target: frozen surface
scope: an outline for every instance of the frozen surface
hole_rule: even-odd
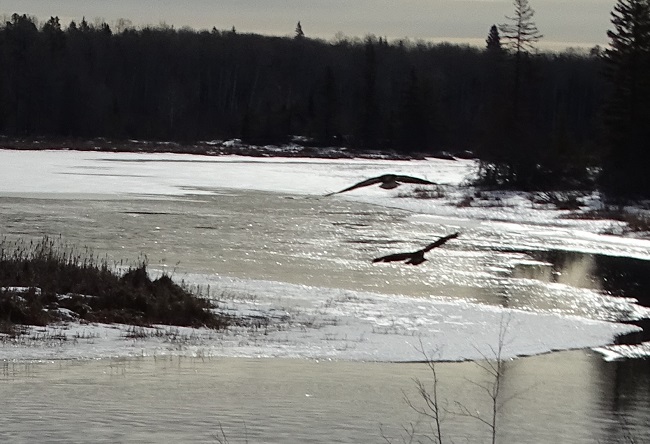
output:
[[[438,360],[452,361],[493,357],[502,327],[506,333],[502,358],[543,353],[555,350],[591,347],[609,343],[613,335],[633,331],[634,327],[571,316],[527,312],[440,298],[417,299],[327,288],[308,287],[274,282],[212,278],[194,275],[194,281],[226,288],[228,297],[219,301],[220,311],[259,320],[258,326],[232,327],[225,332],[164,326],[148,329],[126,326],[82,325],[74,324],[33,330],[35,338],[5,343],[0,352],[2,359],[43,359],[100,357],[181,355],[197,357],[227,356],[232,357],[277,357],[379,361],[422,361],[426,356]]]
[[[215,275],[194,274],[183,277],[188,282],[228,289],[225,293],[212,296],[218,299],[220,310],[261,321],[255,326],[232,328],[225,332],[164,327],[147,330],[121,326],[67,324],[48,328],[36,328],[18,340],[4,338],[0,344],[0,359],[51,359],[154,355],[285,357],[382,361],[411,361],[429,358],[454,361],[494,356],[501,327],[506,330],[503,357],[538,354],[556,350],[591,347],[610,354],[643,354],[647,347],[639,346],[633,351],[608,347],[619,334],[635,331],[636,327],[601,319],[625,320],[648,317],[648,311],[631,300],[613,298],[596,290],[567,288],[578,304],[583,301],[596,306],[602,314],[597,319],[570,315],[550,309],[518,310],[442,296],[416,297],[408,294],[382,295],[360,290],[308,286],[254,279],[236,279]],[[326,199],[346,199],[411,211],[408,221],[413,225],[452,220],[457,227],[488,227],[486,238],[472,239],[476,248],[553,249],[650,259],[650,241],[599,234],[615,221],[590,221],[564,218],[566,212],[535,204],[523,192],[476,197],[472,189],[464,185],[476,168],[474,161],[424,160],[412,161],[348,160],[218,157],[166,154],[135,154],[62,151],[0,151],[0,196],[64,199],[136,199],[144,196],[171,199],[186,195],[224,193],[230,188],[280,193],[293,198],[315,198],[373,176],[391,172],[418,176],[439,183],[439,199],[420,199],[408,196],[413,187],[405,186],[389,191],[369,186]],[[584,202],[592,208],[600,205],[596,195]],[[457,205],[472,195],[472,206]]]

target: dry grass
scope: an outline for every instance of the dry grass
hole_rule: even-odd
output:
[[[447,195],[444,188],[438,184],[434,186],[424,187],[415,187],[411,190],[407,191],[402,191],[397,194],[397,198],[405,198],[428,199],[441,199],[446,197]]]
[[[151,281],[144,261],[122,274],[104,260],[100,261],[87,249],[80,252],[62,243],[46,237],[38,242],[16,241],[11,243],[4,238],[0,243],[0,327],[5,333],[14,334],[20,330],[16,325],[44,325],[72,318],[82,322],[122,323],[136,325],[160,324],[195,327],[224,328],[230,323],[230,318],[212,311],[215,306],[208,300],[191,293],[175,283],[167,274]]]
[[[620,222],[620,224],[611,224],[610,228],[606,230],[603,234],[623,235],[629,233],[650,233],[650,214],[646,211],[639,211],[631,212],[621,208],[606,208],[604,209],[594,210],[582,213],[570,215],[569,217],[592,220],[610,220]]]
[[[531,200],[533,204],[550,205],[554,206],[559,210],[570,210],[572,211],[579,210],[583,205],[580,199],[586,194],[582,192],[562,191],[551,191],[549,192],[540,192],[531,194]]]

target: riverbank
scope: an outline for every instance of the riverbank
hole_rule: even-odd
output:
[[[9,138],[5,136],[0,136],[0,149],[25,150],[73,150],[82,151],[136,153],[164,153],[204,155],[208,156],[237,155],[252,157],[283,157],[341,159],[361,158],[397,160],[422,159],[425,155],[408,155],[391,152],[352,149],[340,144],[331,145],[315,143],[303,137],[296,136],[286,143],[276,144],[263,144],[259,145],[244,143],[239,139],[216,140],[187,143],[167,141],[123,140],[111,140],[103,138],[84,139],[49,138],[43,137],[21,138]],[[471,153],[463,152],[458,156],[472,157]]]

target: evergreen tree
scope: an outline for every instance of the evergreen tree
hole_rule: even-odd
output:
[[[618,0],[611,14],[611,19],[614,29],[607,32],[611,46],[605,51],[606,75],[611,87],[611,92],[608,103],[605,122],[609,131],[609,151],[603,166],[602,182],[606,190],[611,194],[623,195],[650,196],[650,7],[650,2],[646,0]]]
[[[296,26],[294,39],[303,39],[305,36],[300,22],[299,20]]]
[[[10,21],[5,24],[5,39],[7,58],[6,67],[8,79],[13,79],[13,84],[8,88],[7,97],[7,110],[12,110],[7,116],[7,124],[13,133],[27,135],[32,132],[34,123],[38,118],[39,110],[39,94],[41,90],[39,82],[40,66],[35,62],[39,57],[39,33],[34,20],[25,14],[21,15],[13,13]]]
[[[501,43],[501,38],[498,29],[496,25],[492,25],[489,31],[488,36],[486,40],[486,47],[489,53],[495,53],[500,54],[503,50]]]
[[[507,176],[510,170],[507,166],[510,148],[504,141],[504,136],[507,132],[507,125],[510,118],[510,106],[504,106],[504,97],[507,97],[507,77],[504,71],[504,62],[506,53],[501,44],[501,40],[497,26],[492,24],[486,42],[485,60],[486,68],[483,73],[483,80],[485,88],[483,105],[480,110],[481,114],[482,136],[476,148],[481,159],[480,174],[482,181],[487,184],[499,184],[503,176]]]
[[[86,17],[82,17],[82,20],[79,27],[79,30],[83,32],[90,32],[90,27],[85,18]]]
[[[534,119],[531,112],[533,108],[531,94],[526,94],[533,90],[531,82],[524,83],[524,69],[530,62],[528,55],[534,49],[534,45],[542,36],[533,21],[534,10],[530,6],[527,0],[513,0],[515,11],[513,17],[505,16],[511,22],[499,25],[497,30],[501,32],[498,42],[505,41],[504,46],[510,56],[513,64],[512,79],[510,86],[510,100],[505,103],[487,119],[492,123],[486,135],[490,136],[486,144],[486,151],[490,154],[481,167],[481,176],[484,181],[503,186],[529,189],[538,188],[545,179],[539,173],[545,169],[540,151],[537,147],[539,140],[534,131]],[[486,42],[495,48],[495,36]]]

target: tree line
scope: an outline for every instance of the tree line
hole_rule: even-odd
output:
[[[547,53],[531,50],[541,35],[535,28],[527,0],[515,0],[515,14],[507,24],[489,29],[485,48],[404,40],[392,42],[371,35],[360,39],[337,38],[331,41],[309,38],[299,22],[293,37],[277,37],[238,33],[236,29],[203,31],[162,26],[137,28],[125,26],[115,30],[105,23],[72,22],[64,27],[56,16],[41,25],[27,15],[15,14],[0,27],[0,133],[11,137],[36,136],[191,141],[236,138],[252,143],[282,143],[294,135],[310,137],[315,145],[344,145],[356,149],[389,150],[407,154],[473,150],[482,160],[482,179],[495,185],[528,188],[583,184],[592,168],[604,165],[619,171],[641,147],[622,159],[611,153],[632,126],[641,132],[647,100],[637,106],[632,122],[622,117],[628,102],[612,101],[627,79],[615,45],[606,51]],[[626,97],[640,98],[648,92],[640,86]],[[638,146],[647,146],[645,132],[633,138]],[[618,4],[637,3],[648,6],[647,0],[620,0]],[[647,53],[639,71],[648,78]]]

